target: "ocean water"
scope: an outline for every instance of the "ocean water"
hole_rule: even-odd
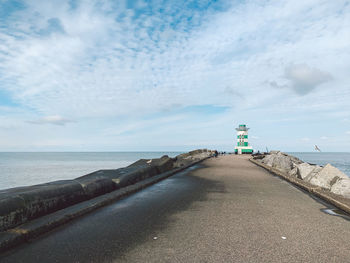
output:
[[[158,158],[164,155],[168,155],[172,158],[182,152],[86,152],[82,153],[74,152],[29,153],[0,153],[0,190],[10,188],[38,184],[58,180],[72,179],[100,169],[115,169],[126,166],[142,158],[145,159]],[[341,170],[350,177],[350,153],[317,153],[295,152],[289,154],[293,155],[306,162],[322,165],[329,163]]]
[[[321,165],[323,166],[329,163],[337,168],[343,172],[348,176],[350,177],[350,153],[320,152],[290,152],[292,153],[287,153],[294,156],[295,156],[304,161],[309,163]]]
[[[48,152],[42,153],[37,152],[33,153],[10,153],[0,152],[0,189],[4,189],[50,182],[50,181],[72,179],[100,169],[114,169],[126,166],[142,158],[145,159],[158,158],[164,155],[169,155],[171,158],[181,153],[177,152],[86,152],[82,153],[76,152]]]

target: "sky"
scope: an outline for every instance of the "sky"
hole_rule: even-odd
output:
[[[204,148],[233,151],[236,143],[236,128],[240,123],[249,126],[249,141],[255,150],[314,151],[315,143],[324,151],[350,152],[350,1],[309,0],[297,1],[261,0],[173,1],[157,0],[79,1],[65,0],[37,1],[0,0],[0,151],[183,151]]]

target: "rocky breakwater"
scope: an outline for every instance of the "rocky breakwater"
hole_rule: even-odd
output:
[[[73,205],[114,191],[137,183],[144,180],[158,175],[167,174],[173,174],[200,161],[212,156],[213,152],[205,149],[203,150],[197,150],[171,158],[167,156],[155,159],[142,159],[124,168],[108,170],[101,170],[70,180],[62,180],[38,185],[8,189],[0,191],[0,231],[5,231],[36,218],[46,215]]]
[[[272,151],[268,154],[254,157],[254,160],[259,162],[269,167],[275,168],[289,177],[298,179],[308,183],[314,186],[319,187],[325,190],[345,198],[350,199],[350,178],[338,169],[330,164],[328,164],[322,167],[322,166],[306,163],[295,157],[279,151]]]

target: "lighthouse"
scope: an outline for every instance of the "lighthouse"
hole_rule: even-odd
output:
[[[253,150],[251,146],[249,145],[248,140],[248,129],[245,124],[240,124],[238,128],[236,128],[237,134],[237,145],[235,148],[235,154],[252,154],[253,152]]]

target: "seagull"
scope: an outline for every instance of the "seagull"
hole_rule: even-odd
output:
[[[317,145],[315,145],[315,150],[321,152],[321,151]]]

